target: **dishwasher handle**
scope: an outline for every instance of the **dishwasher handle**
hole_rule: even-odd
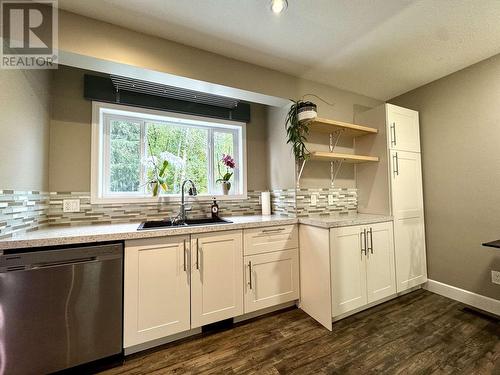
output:
[[[107,245],[83,246],[79,247],[58,249],[36,249],[25,252],[21,251],[17,252],[12,252],[0,256],[0,273],[14,271],[18,271],[53,267],[68,266],[80,264],[118,259],[123,259],[123,244],[111,244]]]
[[[95,262],[99,261],[97,257],[87,257],[89,258],[84,258],[68,260],[60,261],[44,262],[31,265],[30,269],[37,269],[53,267],[62,266],[69,266],[82,264]]]

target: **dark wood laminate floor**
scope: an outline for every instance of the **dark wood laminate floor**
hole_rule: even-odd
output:
[[[498,320],[480,315],[461,304],[430,292],[419,290],[335,323],[333,332],[329,332],[300,310],[296,309],[281,312],[238,325],[232,329],[164,346],[148,352],[136,354],[126,358],[123,365],[109,370],[104,374],[320,374],[500,374],[500,324]]]

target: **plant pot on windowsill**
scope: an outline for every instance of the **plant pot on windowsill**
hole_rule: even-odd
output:
[[[158,198],[162,189],[166,193],[168,188],[165,182],[154,181],[150,181],[149,183],[148,181],[148,189],[151,194],[153,198]]]
[[[231,186],[231,182],[227,181],[222,181],[222,189],[223,195],[229,195],[229,193]]]
[[[158,183],[156,182],[149,182],[149,191],[151,192],[152,196],[153,197],[157,197],[159,194],[159,187],[160,187]]]
[[[229,195],[229,191],[231,187],[231,184],[230,180],[233,175],[236,164],[233,158],[228,154],[222,154],[222,157],[217,165],[219,173],[222,177],[215,182],[222,184],[222,189],[223,195]],[[226,168],[226,172],[222,175],[220,168],[221,164]]]

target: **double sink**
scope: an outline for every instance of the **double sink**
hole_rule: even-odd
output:
[[[182,227],[197,226],[221,224],[228,224],[233,222],[217,217],[213,217],[197,219],[190,219],[186,218],[186,212],[191,210],[191,207],[186,207],[185,200],[185,185],[190,183],[189,196],[197,196],[197,190],[195,185],[191,179],[186,179],[182,182],[181,189],[181,198],[180,211],[177,217],[182,219],[178,221],[166,220],[150,221],[142,222],[136,230],[149,230],[173,227]]]
[[[232,223],[232,221],[220,218],[202,218],[200,219],[187,219],[184,221],[177,223],[175,223],[170,220],[147,221],[140,224],[137,230],[148,230],[165,228],[172,227],[176,227],[197,226],[204,225],[227,224]]]

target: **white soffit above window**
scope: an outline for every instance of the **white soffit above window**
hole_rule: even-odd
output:
[[[142,68],[131,65],[116,62],[92,57],[62,50],[58,50],[59,64],[92,71],[118,75],[157,84],[183,88],[187,90],[196,91],[229,98],[276,107],[283,107],[291,102],[287,99],[278,97],[250,91],[226,86],[184,77],[162,72]]]

